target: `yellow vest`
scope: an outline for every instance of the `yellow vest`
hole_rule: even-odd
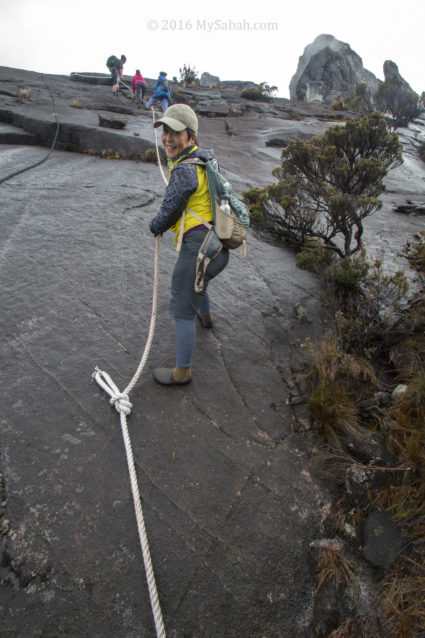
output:
[[[189,213],[188,214],[187,209],[192,210],[202,217],[206,222],[212,222],[213,218],[210,195],[209,196],[208,182],[205,168],[201,166],[195,165],[197,170],[198,178],[198,188],[190,197],[186,206],[186,212],[184,216],[184,224],[183,233],[192,228],[201,224],[201,222]],[[177,245],[182,219],[182,215],[175,224],[169,228],[175,233],[175,242]],[[169,165],[169,178],[174,167],[182,160],[188,157],[184,156],[173,162],[172,160]],[[196,151],[199,147],[195,146],[190,152]]]

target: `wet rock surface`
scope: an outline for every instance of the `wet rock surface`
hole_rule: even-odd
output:
[[[2,312],[0,316],[3,400],[1,413],[2,531],[2,629],[7,635],[153,637],[154,632],[118,415],[91,377],[95,365],[108,372],[121,390],[125,387],[139,363],[149,329],[155,243],[147,225],[160,204],[165,189],[158,168],[152,164],[112,160],[55,150],[42,165],[0,183]],[[174,363],[173,329],[169,314],[170,274],[177,256],[170,232],[161,241],[158,317],[152,350],[146,368],[131,395],[133,406],[129,424],[157,584],[168,636],[180,637],[310,637],[316,582],[308,558],[310,544],[322,534],[323,509],[332,497],[334,487],[317,476],[311,460],[307,405],[293,398],[302,396],[300,344],[309,336],[314,342],[324,331],[316,279],[296,267],[293,252],[264,241],[251,230],[246,260],[232,253],[229,266],[210,287],[214,330],[199,329],[191,386],[163,388],[152,380],[151,368]],[[224,118],[200,117],[200,145],[212,147],[236,192],[271,182],[271,169],[279,163],[280,149],[266,146],[267,138],[316,134],[332,124],[309,114],[303,120],[286,120],[275,107],[270,113]],[[61,129],[77,137],[74,145],[119,150],[133,142],[140,153],[154,146],[151,114],[141,111],[122,95],[116,100],[135,110],[123,132],[99,129],[97,109],[70,107],[74,98],[91,106],[112,102],[110,87],[86,85],[48,76]],[[1,93],[0,118],[10,127],[38,136],[49,147],[56,125],[50,93],[36,74],[0,69],[0,88],[33,84],[33,95],[21,104]],[[385,243],[391,263],[395,248],[419,219],[392,212],[392,200],[406,195],[413,169],[411,163],[401,180],[391,175],[392,192],[370,232],[376,245],[397,228],[398,237]],[[0,179],[44,158],[48,149],[14,142],[0,145]],[[415,194],[422,202],[425,190],[417,179]]]

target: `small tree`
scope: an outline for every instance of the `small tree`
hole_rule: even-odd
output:
[[[322,137],[315,137],[309,142],[298,140],[292,141],[282,152],[282,165],[272,171],[279,181],[263,189],[267,196],[261,208],[265,224],[278,234],[299,247],[320,240],[327,249],[331,249],[341,257],[348,257],[360,250],[363,231],[362,220],[381,207],[382,202],[377,198],[385,188],[382,181],[388,169],[400,165],[402,161],[401,146],[396,133],[389,133],[382,114],[372,113],[357,121],[350,121],[343,125],[331,126]]]
[[[400,127],[405,127],[421,113],[424,108],[423,93],[421,97],[403,83],[402,78],[396,75],[389,75],[379,86],[375,96],[376,107],[384,114],[389,128],[395,130]]]
[[[186,85],[184,86],[189,86],[197,82],[198,78],[198,71],[193,67],[192,69],[189,64],[188,67],[185,63],[183,66],[184,67],[179,69],[180,83]]]
[[[261,82],[260,85],[259,85],[263,94],[270,96],[278,90],[278,87],[274,85],[272,86],[265,82]]]

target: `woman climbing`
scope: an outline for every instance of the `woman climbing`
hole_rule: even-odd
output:
[[[202,291],[198,293],[194,290],[196,263],[199,249],[207,232],[207,227],[187,211],[191,210],[211,224],[213,217],[205,167],[190,163],[184,161],[196,157],[204,161],[214,158],[210,149],[200,149],[197,144],[198,120],[196,114],[187,104],[175,104],[167,109],[162,118],[155,122],[154,127],[163,126],[162,143],[169,162],[169,181],[160,210],[150,223],[150,230],[155,235],[162,234],[169,229],[175,232],[175,241],[177,245],[182,223],[183,240],[172,278],[170,309],[175,321],[175,338],[176,364],[174,368],[158,368],[153,371],[154,379],[161,384],[170,385],[181,385],[189,383],[192,379],[191,373],[192,361],[196,340],[196,331],[195,318],[197,314],[205,328],[212,328],[212,321],[207,290],[208,282],[223,270],[228,263],[229,253],[224,247],[208,266]]]

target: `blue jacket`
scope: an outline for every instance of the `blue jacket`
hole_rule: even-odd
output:
[[[164,76],[160,75],[157,80],[154,86],[154,89],[153,98],[158,99],[166,97],[169,100],[171,96],[171,83],[167,80],[169,88],[168,91],[164,90],[163,86],[162,86],[164,82],[167,78]]]

